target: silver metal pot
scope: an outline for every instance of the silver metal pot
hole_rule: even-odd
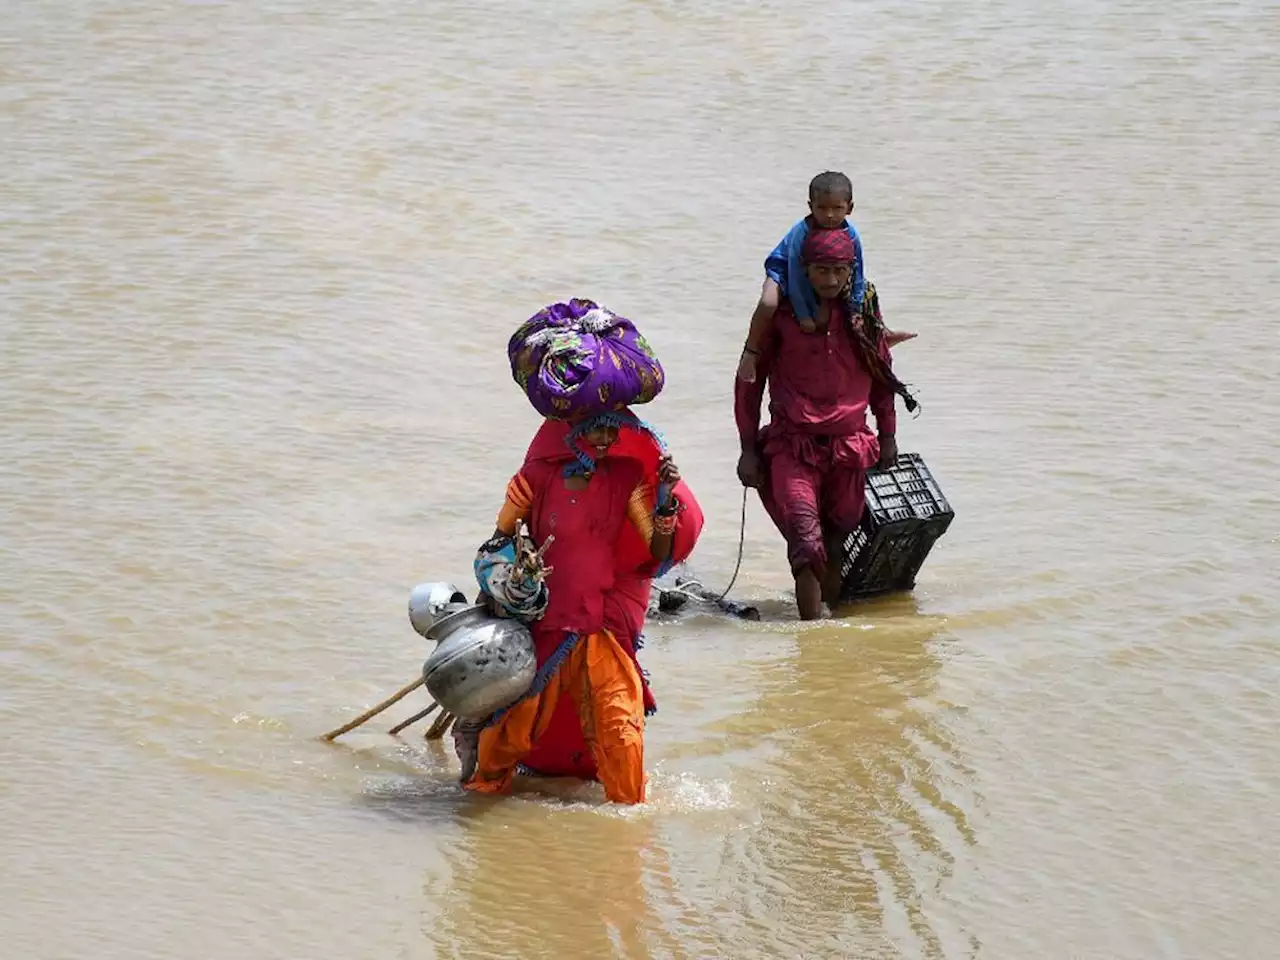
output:
[[[517,620],[494,617],[483,605],[449,606],[447,611],[423,633],[427,638],[438,641],[438,645],[423,664],[423,674],[427,690],[443,709],[464,719],[481,720],[516,701],[527,692],[536,674],[536,655],[531,633]]]
[[[445,582],[425,582],[414,587],[410,594],[408,605],[409,618],[416,632],[425,637],[431,626],[447,612],[453,612],[468,605],[466,597],[455,585]]]

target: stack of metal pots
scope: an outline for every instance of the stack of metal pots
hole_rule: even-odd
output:
[[[520,621],[492,616],[483,604],[470,604],[456,586],[439,581],[420,584],[411,591],[408,608],[410,621],[417,633],[438,644],[422,665],[426,690],[446,711],[464,719],[481,720],[516,701],[527,692],[537,672],[536,656],[531,633]]]

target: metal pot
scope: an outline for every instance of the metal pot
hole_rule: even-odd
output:
[[[455,609],[451,608],[425,631],[425,637],[438,641],[438,645],[423,664],[423,674],[427,690],[443,709],[464,719],[481,720],[516,701],[528,691],[537,671],[535,648],[529,630],[516,620],[495,617],[482,605],[469,605]]]
[[[467,606],[466,596],[453,584],[445,582],[427,582],[418,585],[411,591],[408,606],[409,618],[416,632],[426,637],[431,626],[448,612],[454,612]]]

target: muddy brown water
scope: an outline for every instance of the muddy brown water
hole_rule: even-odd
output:
[[[515,957],[1267,958],[1280,953],[1278,641],[1280,208],[1275,189],[1280,20],[1272,3],[995,4],[631,2],[257,4],[5,0],[0,30],[0,658],[3,662],[0,791],[0,936],[14,960]],[[645,655],[661,704],[647,736],[653,801],[641,810],[609,809],[594,786],[529,790],[496,805],[459,795],[453,759],[412,730],[397,741],[381,732],[422,704],[416,699],[330,747],[313,738],[412,679],[426,650],[404,616],[409,587],[426,578],[469,582],[469,562],[536,422],[505,368],[504,341],[517,323],[551,299],[589,295],[637,321],[666,363],[670,386],[645,414],[663,430],[709,517],[695,567],[710,585],[727,581],[736,554],[739,501],[728,389],[765,253],[802,211],[807,178],[829,166],[853,176],[868,266],[892,325],[921,333],[895,352],[925,411],[900,427],[902,449],[922,452],[959,514],[909,596],[869,603],[812,626],[791,618],[781,541],[753,502],[737,596],[765,607],[759,625],[697,616],[651,628]]]

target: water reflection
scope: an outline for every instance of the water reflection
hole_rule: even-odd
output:
[[[379,775],[364,782],[356,799],[357,806],[404,823],[429,827],[464,827],[475,815],[476,809],[456,781],[456,763],[451,766],[439,744],[431,742],[422,748],[407,743],[393,750],[380,749],[374,752],[373,765]],[[420,734],[412,740],[421,740]]]
[[[933,907],[965,848],[975,843],[973,779],[952,738],[953,712],[936,691],[947,621],[921,613],[914,597],[903,596],[861,604],[836,619],[809,626],[786,620],[740,626],[745,647],[768,652],[737,677],[754,691],[731,712],[654,740],[651,804],[630,810],[607,806],[597,785],[519,778],[515,796],[495,799],[464,795],[442,745],[421,746],[415,736],[396,759],[419,768],[417,777],[389,777],[364,786],[360,803],[394,819],[432,824],[450,834],[439,846],[446,868],[426,877],[423,935],[442,956],[694,956],[765,952],[784,955],[857,956],[875,955],[950,956],[960,937]],[[704,793],[723,779],[727,796],[691,805],[681,791],[690,777]],[[712,657],[701,672],[729,678],[734,672]]]
[[[941,664],[933,649],[944,628],[943,619],[922,615],[910,596],[873,602],[796,634],[791,652],[769,669],[756,707],[727,724],[730,741],[759,743],[770,751],[770,780],[757,785],[759,810],[757,821],[727,844],[722,872],[728,899],[737,909],[723,936],[758,944],[763,934],[780,950],[799,946],[823,956],[862,956],[870,949],[941,957],[944,936],[930,924],[925,903],[951,873],[958,854],[976,839],[962,800],[969,779],[948,731],[945,712],[936,699],[936,677]]]
[[[650,817],[630,816],[600,802],[591,787],[557,789],[541,783],[536,794],[524,790],[509,798],[472,798],[464,836],[444,852],[453,876],[446,889],[426,891],[433,912],[424,925],[424,937],[444,956],[474,958],[679,956],[679,948],[655,915],[645,885],[646,874],[665,863]],[[550,791],[560,793],[560,799],[547,797]]]
[[[424,873],[421,935],[438,957],[480,958],[587,957],[678,955],[678,945],[660,929],[645,891],[645,872],[665,860],[649,820],[605,804],[599,786],[572,781],[518,779],[513,796],[488,798],[467,793],[458,786],[456,765],[446,758],[439,744],[406,744],[397,752],[404,764],[418,767],[414,773],[378,777],[363,783],[357,799],[359,807],[430,832],[423,842],[434,845],[440,856]],[[381,769],[388,767],[385,745],[376,751]]]

